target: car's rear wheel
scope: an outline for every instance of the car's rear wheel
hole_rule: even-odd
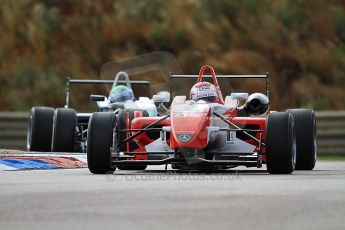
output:
[[[50,152],[51,147],[52,135],[53,119],[54,113],[54,109],[49,107],[33,107],[30,112],[28,124],[27,137],[27,147],[28,151],[41,151]]]
[[[315,115],[313,110],[309,109],[291,109],[286,111],[291,113],[294,119],[295,128],[296,134],[296,148],[297,152],[296,159],[296,170],[311,170],[315,167],[317,152],[317,140],[316,129],[317,131]]]
[[[275,112],[269,114],[266,119],[265,145],[267,169],[270,174],[291,174],[295,168],[296,158],[296,141],[293,116],[289,113],[285,112]]]
[[[134,118],[134,115],[135,111],[140,111],[138,110],[128,109],[124,109],[120,111],[118,115],[118,130],[120,130],[130,129],[131,123]],[[120,165],[116,167],[121,170],[145,170],[147,166],[145,165]],[[138,148],[138,145],[133,141],[128,141],[130,142],[126,143],[119,148],[120,151],[132,151],[137,148]],[[120,131],[118,137],[118,141],[122,141],[128,138],[130,133],[131,132],[122,132]],[[143,118],[148,116],[148,112],[145,110],[141,111],[142,113]]]
[[[98,174],[104,174],[115,171],[115,168],[111,167],[111,155],[110,148],[112,147],[113,139],[113,129],[115,126],[115,117],[113,112],[95,112],[91,117],[89,121],[87,139],[87,155],[88,167],[91,173]]]
[[[66,108],[59,108],[55,110],[53,122],[53,126],[52,143],[51,147],[53,152],[73,152],[75,147],[76,137],[76,133],[77,117],[76,113],[74,109]]]

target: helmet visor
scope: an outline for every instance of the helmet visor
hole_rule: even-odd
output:
[[[205,100],[203,101],[214,103],[212,102],[217,102],[217,97],[215,96],[210,96],[206,97],[200,97],[199,100]]]

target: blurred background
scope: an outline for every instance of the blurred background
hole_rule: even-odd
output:
[[[57,107],[63,106],[64,102],[66,76],[70,75],[84,78],[99,79],[101,65],[107,62],[128,58],[156,51],[166,51],[174,55],[183,72],[190,74],[197,74],[200,67],[205,64],[213,65],[217,73],[237,74],[271,73],[271,108],[275,110],[297,107],[305,107],[320,110],[341,110],[345,108],[345,0],[263,0],[259,1],[245,0],[221,0],[217,1],[203,0],[118,0],[114,1],[100,0],[96,1],[90,0],[81,1],[73,0],[0,0],[0,111],[27,111],[34,105]],[[255,92],[256,83],[245,83],[241,86]],[[77,96],[75,104],[84,98]]]

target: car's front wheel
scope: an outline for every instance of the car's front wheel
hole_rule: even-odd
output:
[[[75,144],[76,136],[77,116],[75,111],[74,109],[66,108],[59,108],[55,110],[53,122],[52,144],[51,149],[52,147],[52,152],[73,152]]]
[[[115,116],[113,112],[95,112],[91,117],[89,121],[87,139],[87,157],[88,167],[91,173],[98,174],[104,174],[115,171],[115,167],[111,167],[111,154],[110,149],[113,143],[113,130],[115,126]]]
[[[265,144],[265,149],[267,169],[270,174],[290,174],[294,171],[296,160],[296,140],[295,133],[293,116],[289,113],[285,112],[275,112],[269,114],[266,119]]]

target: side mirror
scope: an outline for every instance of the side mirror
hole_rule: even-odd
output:
[[[91,93],[90,98],[90,100],[95,102],[100,101],[105,101],[106,99],[106,97],[102,95],[92,95]]]
[[[153,96],[152,99],[154,103],[159,103],[170,102],[170,93],[166,91],[162,91],[160,92],[156,95]]]

